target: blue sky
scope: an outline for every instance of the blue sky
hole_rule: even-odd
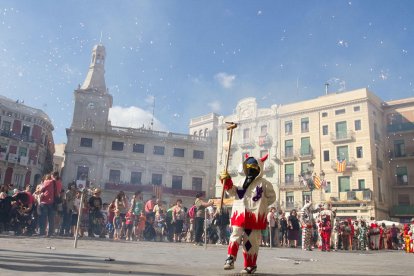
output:
[[[414,0],[355,1],[312,0],[306,1],[249,1],[245,0],[235,1],[216,0],[204,1],[177,0],[121,1],[76,0],[10,1],[0,1],[0,94],[9,98],[23,100],[26,105],[42,109],[49,115],[55,127],[54,135],[55,143],[66,142],[65,129],[69,127],[73,116],[73,90],[85,80],[93,46],[101,41],[106,48],[106,84],[114,99],[114,109],[111,113],[112,124],[136,127],[150,124],[154,97],[156,128],[186,134],[190,118],[213,112],[230,115],[239,100],[246,97],[256,97],[260,108],[268,107],[272,104],[284,104],[313,98],[324,94],[327,81],[331,92],[347,91],[366,87],[385,101],[414,96]]]

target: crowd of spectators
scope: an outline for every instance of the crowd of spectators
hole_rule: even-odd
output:
[[[169,206],[154,196],[144,202],[142,191],[137,191],[130,199],[123,191],[119,192],[111,202],[103,204],[100,188],[78,190],[75,183],[70,183],[64,191],[58,172],[43,176],[41,184],[34,188],[28,185],[22,191],[10,185],[2,185],[0,189],[0,232],[12,232],[16,235],[39,236],[49,237],[53,236],[82,237],[131,241],[190,242],[199,245],[204,243],[227,244],[231,231],[229,212],[228,208],[219,209],[214,206],[212,201],[204,201],[201,194],[197,195],[193,205],[184,207],[182,199],[178,199]],[[376,250],[387,249],[391,250],[404,249],[408,246],[406,240],[410,230],[395,224],[389,226],[372,221],[346,219],[342,220],[333,217],[332,233],[329,249],[334,250]],[[287,215],[281,210],[277,211],[275,207],[271,207],[267,216],[269,227],[262,231],[261,246],[274,247],[302,247],[302,226],[300,218],[301,214],[293,210]],[[312,229],[312,249],[321,249],[321,231],[319,223],[315,218]]]

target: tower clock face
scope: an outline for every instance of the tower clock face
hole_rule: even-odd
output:
[[[90,101],[87,105],[87,107],[90,111],[91,110],[95,109],[95,103],[91,102]]]

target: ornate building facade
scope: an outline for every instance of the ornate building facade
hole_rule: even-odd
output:
[[[75,102],[74,113],[71,127],[67,129],[67,143],[65,151],[65,165],[63,171],[63,179],[65,184],[74,181],[88,185],[101,188],[103,192],[103,197],[106,202],[111,201],[120,190],[130,193],[140,190],[144,192],[145,199],[155,195],[168,203],[174,203],[176,198],[181,198],[187,204],[193,203],[196,192],[209,193],[214,185],[216,172],[215,166],[216,136],[213,129],[217,116],[213,114],[194,119],[190,124],[190,133],[197,131],[196,135],[191,135],[157,131],[145,128],[131,128],[112,126],[108,118],[109,110],[112,106],[113,98],[106,87],[104,74],[106,53],[103,45],[98,45],[93,48],[91,64],[84,83],[74,91]]]
[[[17,188],[23,189],[25,185],[29,184],[34,186],[40,183],[41,177],[46,173],[50,173],[53,169],[53,163],[54,145],[52,133],[54,128],[48,116],[41,110],[24,105],[22,102],[16,101],[0,96],[0,184],[12,184]]]
[[[226,129],[226,122],[235,122],[240,124],[234,131],[233,140],[230,148],[229,173],[237,180],[244,177],[239,167],[246,153],[260,157],[268,153],[270,158],[267,162],[266,176],[273,184],[279,196],[275,205],[286,211],[301,208],[307,199],[317,203],[330,203],[338,216],[343,218],[386,219],[393,217],[407,217],[413,215],[414,188],[410,183],[410,169],[414,161],[410,156],[414,136],[413,119],[414,101],[410,99],[386,103],[365,88],[341,93],[332,93],[313,99],[285,105],[273,105],[269,108],[258,108],[254,97],[240,100],[233,115],[219,118],[218,133],[217,171],[223,170],[228,148],[229,133]],[[221,184],[216,180],[216,196],[221,196]]]

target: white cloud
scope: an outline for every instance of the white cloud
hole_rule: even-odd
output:
[[[221,102],[217,101],[213,101],[213,102],[208,103],[208,105],[212,110],[212,112],[219,112],[221,109]]]
[[[236,78],[236,76],[234,75],[230,75],[224,72],[221,72],[217,74],[213,77],[220,83],[220,85],[227,89],[232,87],[234,82]]]
[[[152,115],[150,112],[146,111],[134,106],[126,107],[115,106],[110,109],[109,114],[109,118],[112,126],[126,127],[135,128],[140,128],[143,126],[146,128],[150,127],[152,119]],[[153,129],[160,131],[167,131],[167,127],[154,117],[154,124]]]

